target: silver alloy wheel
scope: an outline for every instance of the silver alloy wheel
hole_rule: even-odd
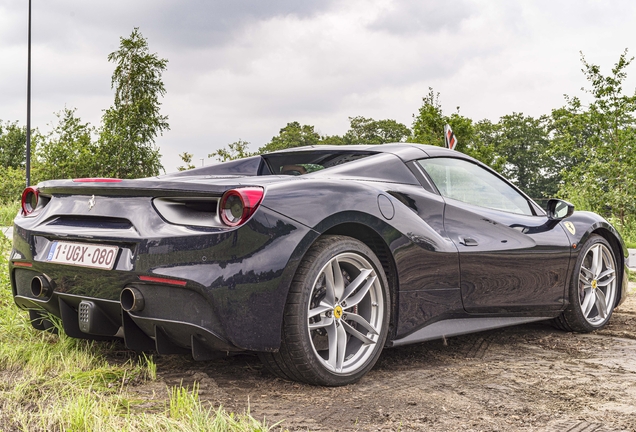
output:
[[[335,256],[324,265],[313,284],[308,309],[308,330],[313,351],[326,369],[336,374],[351,374],[363,368],[376,351],[376,345],[383,325],[384,313],[384,303],[382,284],[373,267],[367,259],[357,253],[347,252]]]
[[[579,277],[579,300],[582,313],[587,322],[594,326],[599,326],[606,322],[616,300],[616,289],[617,285],[616,276],[616,265],[611,252],[603,243],[596,243],[585,252],[586,254],[582,262]]]

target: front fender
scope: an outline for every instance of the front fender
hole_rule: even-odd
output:
[[[629,255],[628,250],[619,232],[606,220],[596,213],[584,211],[576,211],[573,215],[560,222],[564,227],[564,229],[573,246],[572,260],[575,262],[582,250],[581,246],[594,234],[600,235],[606,239],[614,249],[617,261],[617,278],[620,284],[619,289],[619,293],[617,300],[617,306],[621,304],[627,296],[628,280],[628,273],[626,265],[626,260]]]

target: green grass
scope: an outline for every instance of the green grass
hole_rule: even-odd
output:
[[[248,412],[240,414],[227,413],[222,407],[211,407],[199,400],[197,384],[192,389],[179,386],[165,389],[165,393],[152,400],[144,400],[134,387],[151,383],[157,379],[157,367],[152,357],[131,355],[131,359],[122,363],[108,360],[108,353],[115,349],[114,344],[91,342],[69,338],[60,330],[59,335],[33,330],[27,314],[16,307],[13,301],[7,271],[7,259],[10,249],[10,241],[0,235],[0,326],[0,430],[50,431],[266,431],[273,428],[254,419]]]
[[[12,203],[4,203],[0,204],[0,227],[13,225],[13,221],[20,207],[20,202],[17,201]]]

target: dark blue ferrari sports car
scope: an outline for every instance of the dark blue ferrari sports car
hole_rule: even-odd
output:
[[[354,382],[371,369],[384,348],[540,320],[551,320],[562,330],[587,332],[602,328],[627,294],[626,249],[617,231],[598,214],[577,211],[563,200],[549,200],[546,212],[521,191],[485,165],[461,153],[434,146],[400,144],[368,146],[324,146],[297,148],[157,177],[134,180],[92,178],[47,181],[23,191],[21,213],[16,217],[9,271],[16,305],[29,311],[35,329],[51,330],[51,316],[60,317],[65,332],[72,337],[91,339],[121,339],[129,349],[167,354],[189,353],[199,361],[234,352],[255,352],[270,371],[284,378],[318,385],[342,385]]]

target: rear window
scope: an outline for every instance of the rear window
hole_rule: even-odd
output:
[[[366,157],[376,153],[372,152],[342,152],[324,151],[308,152],[287,152],[276,154],[262,155],[264,160],[273,175],[302,175],[340,165]]]

